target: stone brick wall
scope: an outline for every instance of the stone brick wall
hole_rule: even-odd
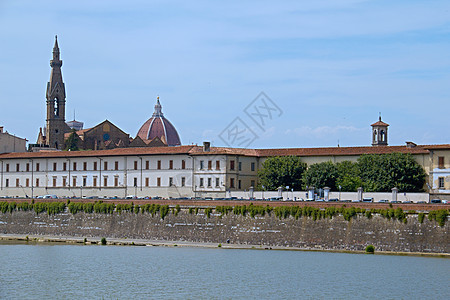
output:
[[[449,221],[442,227],[426,218],[422,224],[418,223],[417,215],[408,215],[407,224],[394,220],[388,220],[376,215],[371,219],[360,216],[348,222],[340,216],[329,219],[315,220],[303,217],[296,220],[292,217],[280,220],[274,216],[250,218],[231,214],[222,217],[212,213],[209,219],[202,212],[195,216],[184,209],[176,216],[171,213],[163,220],[157,215],[124,212],[111,215],[78,213],[74,215],[67,213],[50,216],[45,213],[26,212],[0,213],[0,234],[55,235],[81,237],[96,237],[198,242],[220,243],[247,244],[265,247],[278,246],[330,250],[364,250],[369,243],[375,245],[377,251],[419,252],[430,253],[450,253]]]

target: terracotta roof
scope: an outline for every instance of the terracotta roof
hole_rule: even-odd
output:
[[[203,147],[191,145],[169,147],[165,146],[161,147],[147,147],[119,148],[107,150],[70,151],[32,152],[0,154],[0,159],[19,158],[43,158],[66,157],[80,157],[119,156],[148,155],[169,154],[208,155],[236,155],[258,157],[281,156],[287,156],[291,155],[298,156],[355,156],[363,154],[375,154],[398,153],[427,154],[429,149],[450,149],[450,144],[442,145],[418,145],[412,148],[406,146],[379,146],[375,147],[371,146],[359,147],[334,147],[312,148],[294,148],[272,149],[247,149],[239,148],[211,147],[209,152],[203,152]]]
[[[450,149],[450,144],[441,144],[437,145],[424,145],[422,146],[426,149],[434,150],[445,149]]]
[[[257,149],[258,153],[260,157],[275,156],[286,156],[290,155],[299,156],[336,156],[341,155],[348,156],[366,154],[382,154],[398,152],[401,153],[424,154],[429,152],[421,146],[417,145],[419,146],[412,148],[408,148],[405,146],[379,146],[375,147],[371,146],[361,147],[335,147],[313,148],[295,148],[273,149]]]
[[[14,153],[10,153],[0,154],[0,159],[11,158],[46,158],[69,157],[77,157],[122,156],[144,155],[169,154],[189,154],[189,152],[193,146],[178,146],[174,147],[155,147],[133,148],[117,148],[109,150],[99,150],[77,151],[64,151],[42,152],[32,152]]]
[[[211,146],[210,151],[207,152],[203,151],[203,147],[199,146],[195,146],[191,149],[190,154],[193,155],[231,155],[252,156],[259,156],[258,151],[259,150],[253,149],[236,148],[216,147],[212,147]]]

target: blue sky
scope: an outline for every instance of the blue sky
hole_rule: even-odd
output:
[[[410,140],[421,144],[450,143],[450,1],[382,1],[345,0],[289,1],[13,1],[0,1],[0,125],[10,132],[35,142],[39,128],[45,124],[45,89],[50,73],[49,61],[56,33],[59,41],[67,99],[67,120],[72,119],[74,110],[77,118],[90,128],[107,118],[134,137],[142,124],[151,116],[158,94],[166,116],[178,130],[183,144],[200,143],[208,139],[216,146],[226,145],[218,136],[238,116],[258,135],[249,147],[258,148],[337,146],[362,146],[371,144],[370,124],[376,121],[380,111],[384,121],[390,124],[389,143],[396,146]],[[261,129],[244,113],[244,109],[263,90],[282,111],[282,116],[275,116]]]

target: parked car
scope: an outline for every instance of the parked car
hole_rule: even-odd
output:
[[[422,200],[421,201],[417,201],[417,204],[426,204],[427,202]]]
[[[389,203],[398,204],[403,203],[401,201],[397,200],[393,200]]]
[[[442,200],[442,204],[448,204],[449,203],[448,200]]]
[[[433,199],[429,202],[434,204],[438,204],[442,203],[442,200],[441,199]]]
[[[405,204],[411,204],[414,202],[410,200],[402,202]]]
[[[336,202],[340,201],[336,198],[335,198],[328,199],[328,202]]]
[[[342,199],[344,200],[340,200],[340,202],[344,202],[349,203],[347,202],[351,202],[353,201],[346,199]]]
[[[374,198],[370,197],[371,198],[364,198],[363,197],[362,202],[373,202]]]
[[[44,194],[43,199],[57,199],[59,198],[55,195],[45,195]]]
[[[361,202],[361,200],[357,199],[355,200],[350,201],[352,202]]]
[[[377,202],[379,203],[389,203],[389,200],[385,199],[382,199]]]

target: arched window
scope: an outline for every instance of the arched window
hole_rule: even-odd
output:
[[[378,141],[378,137],[377,130],[374,130],[373,134],[373,138],[374,142],[377,142]]]
[[[384,142],[385,140],[385,134],[384,130],[381,130],[380,134],[381,136],[381,141]]]
[[[56,98],[52,101],[54,101],[54,113],[55,117],[59,117],[59,103],[58,98]]]

